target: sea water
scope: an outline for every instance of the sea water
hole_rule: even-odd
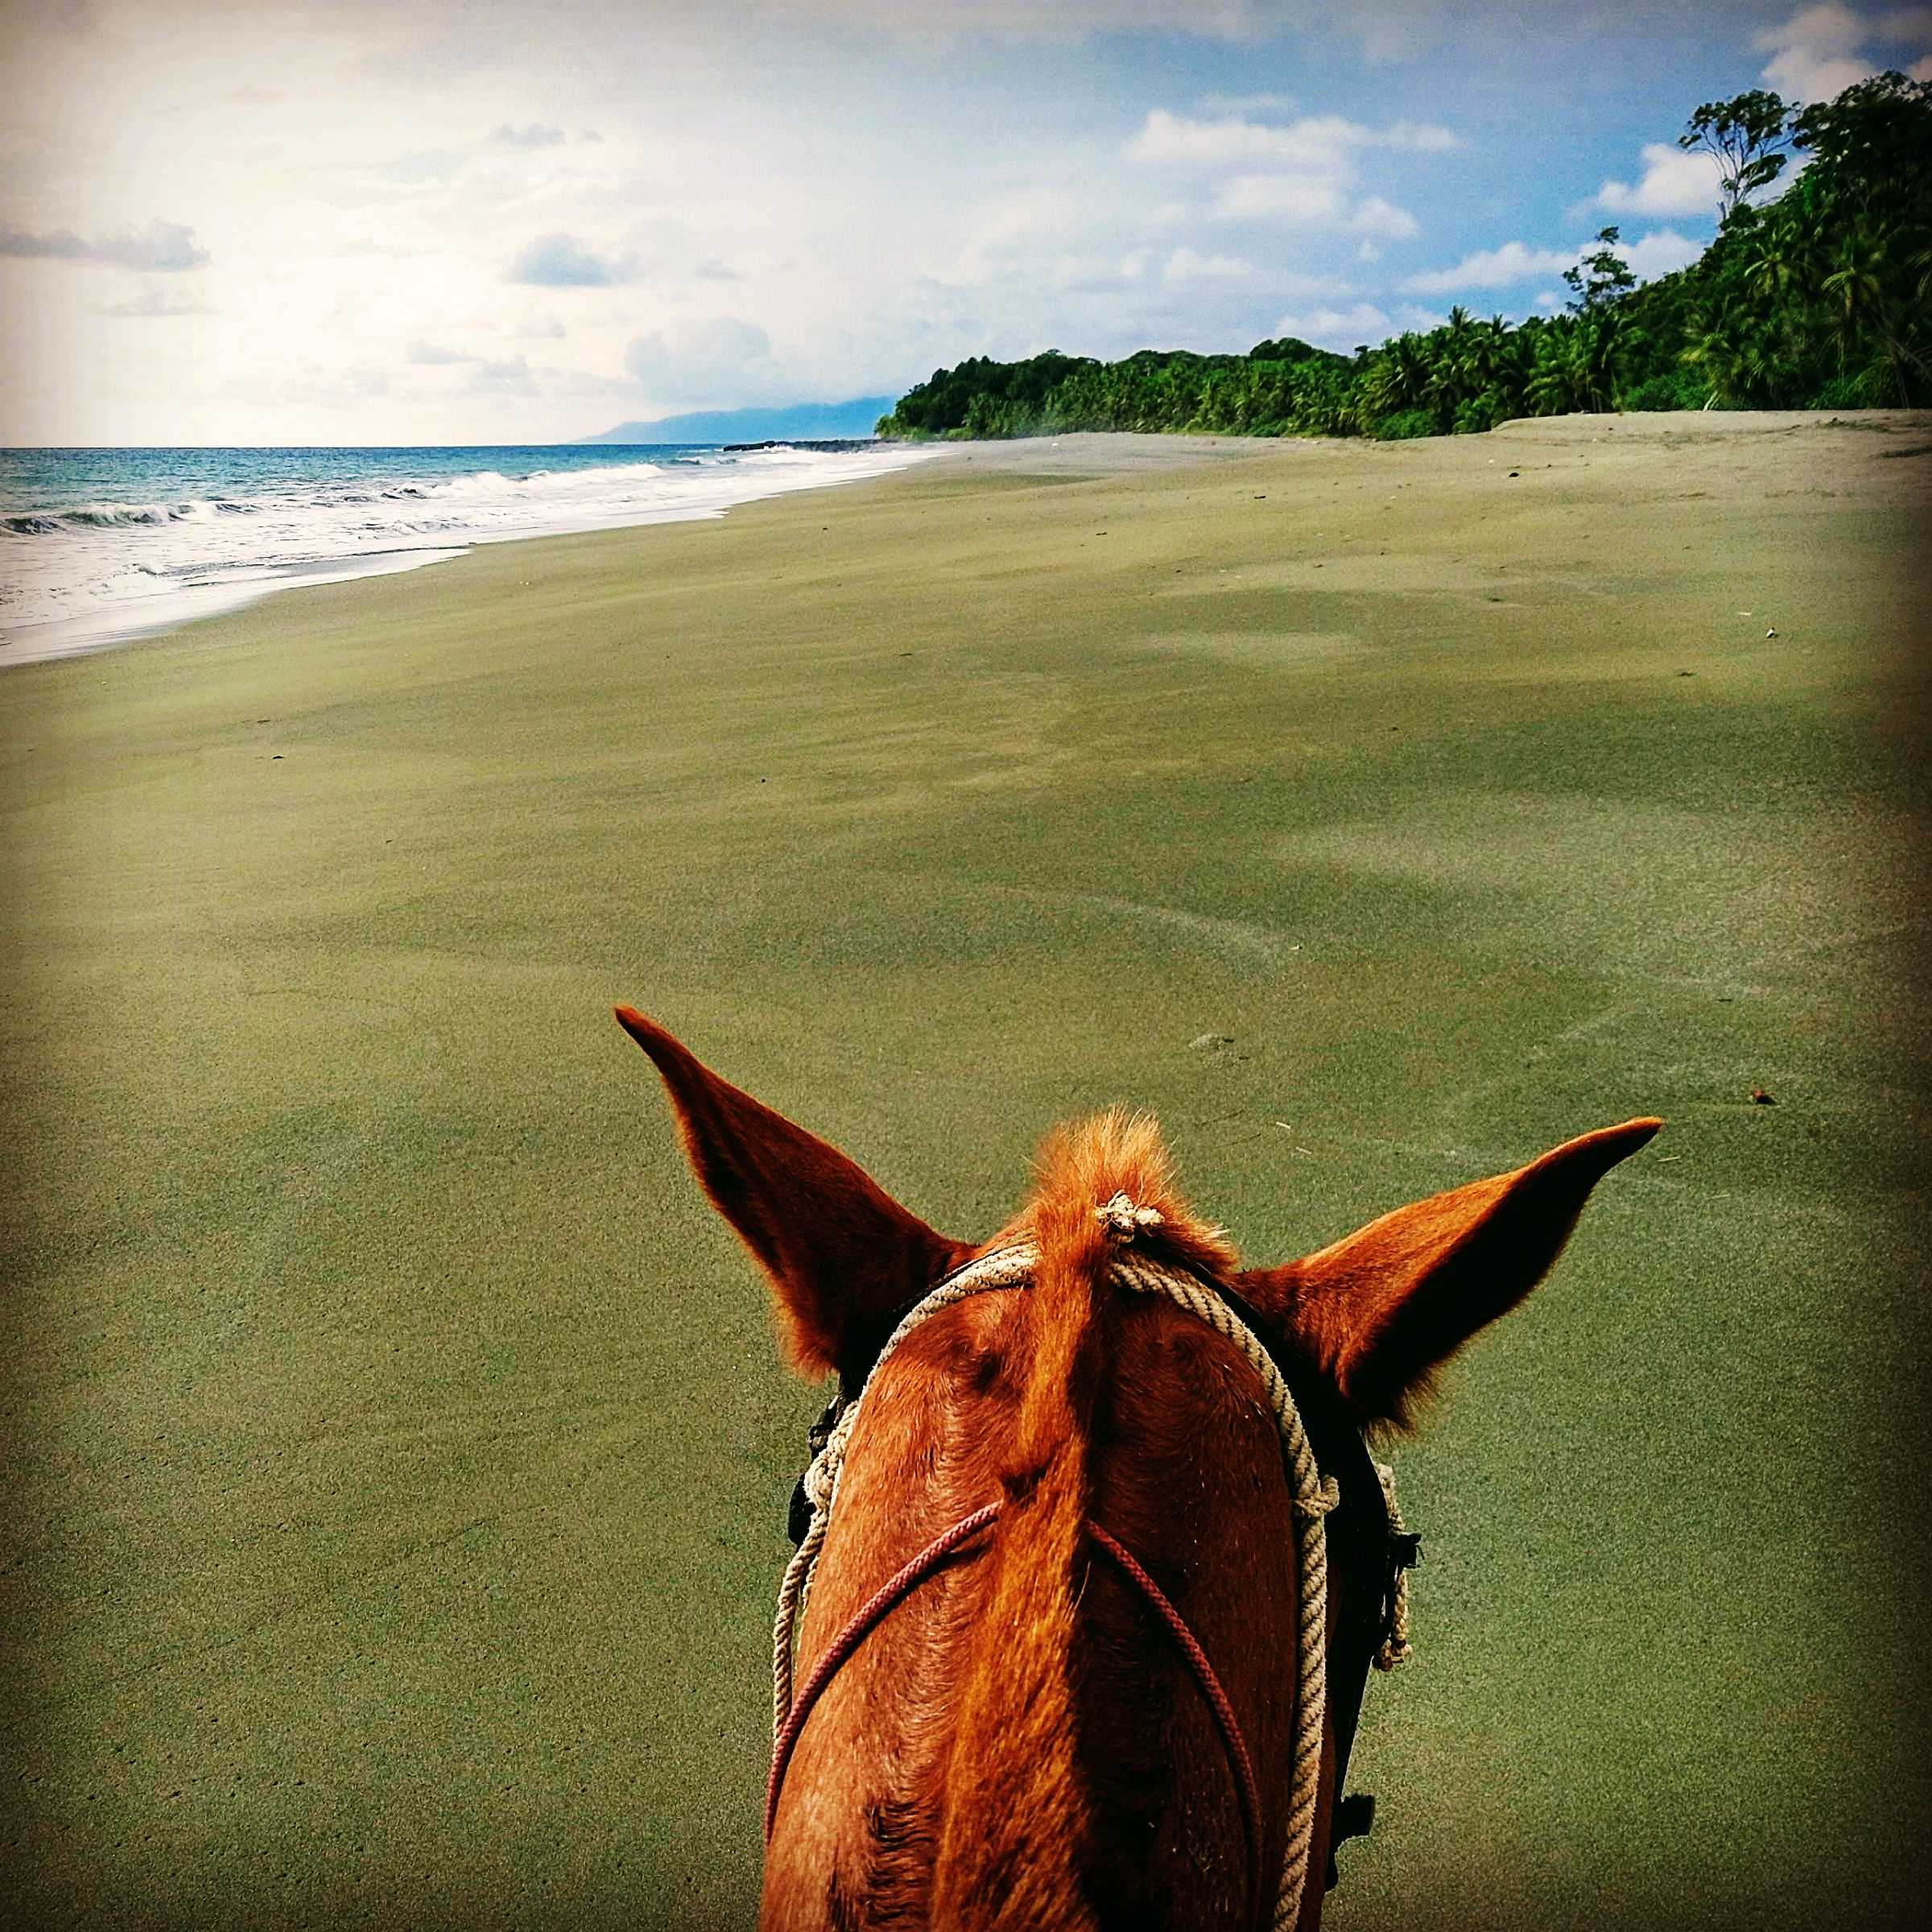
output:
[[[852,481],[903,465],[917,454],[900,445],[844,447],[638,445],[398,448],[59,448],[0,450],[0,665],[57,655],[146,634],[292,585],[411,568],[456,555],[477,543],[718,516],[731,506],[782,493]]]

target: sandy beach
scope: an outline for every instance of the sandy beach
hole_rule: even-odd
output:
[[[722,520],[495,545],[411,574],[299,589],[160,638],[0,676],[7,1240],[8,1870],[35,1925],[739,1927],[754,1916],[770,1634],[787,1496],[820,1396],[782,1371],[758,1282],[688,1178],[649,1067],[609,1019],[613,1001],[655,1015],[725,1075],[844,1146],[936,1227],[980,1237],[1017,1202],[1037,1137],[1058,1118],[1120,1101],[1160,1117],[1191,1195],[1258,1261],[1307,1252],[1399,1202],[1519,1163],[1571,1133],[1644,1113],[1668,1131],[1604,1187],[1553,1280],[1458,1364],[1401,1468],[1406,1510],[1425,1536],[1413,1667],[1372,1687],[1355,1777],[1380,1806],[1325,1922],[1336,1930],[1902,1924],[1928,1887],[1918,1548],[1929,1216],[1925,825],[1932,415],[1571,417],[1407,444],[1083,437],[964,447],[882,480],[740,506]]]

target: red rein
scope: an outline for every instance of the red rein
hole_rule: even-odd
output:
[[[947,1565],[976,1534],[997,1517],[1001,1506],[997,1501],[961,1519],[909,1561],[860,1608],[815,1663],[796,1697],[774,1743],[767,1785],[764,1835],[770,1841],[786,1770],[810,1711],[832,1678],[874,1627],[922,1583]],[[1089,1519],[1084,1525],[1087,1536],[1139,1592],[1171,1634],[1219,1728],[1235,1781],[1244,1831],[1252,1915],[1258,1924],[1263,1915],[1258,1791],[1250,1757],[1232,1706],[1204,1652],[1174,1604],[1130,1552],[1100,1525]]]

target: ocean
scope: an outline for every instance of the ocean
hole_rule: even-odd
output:
[[[558,446],[398,448],[52,448],[0,450],[0,666],[118,642],[298,584],[412,568],[452,557],[478,543],[719,516],[732,506],[779,493],[852,481],[904,465],[921,453],[894,444],[845,447]]]

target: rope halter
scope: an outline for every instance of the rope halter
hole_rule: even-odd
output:
[[[1327,1683],[1327,1562],[1323,1520],[1340,1501],[1338,1484],[1319,1471],[1294,1397],[1269,1351],[1222,1298],[1192,1274],[1132,1252],[1137,1238],[1164,1225],[1162,1214],[1119,1193],[1093,1211],[1113,1240],[1105,1281],[1129,1292],[1164,1297],[1200,1320],[1236,1348],[1257,1377],[1280,1436],[1295,1518],[1299,1575],[1294,1690],[1295,1719],[1286,1844],[1271,1922],[1277,1932],[1295,1924],[1307,1885],[1320,1776]],[[836,1501],[845,1455],[867,1394],[906,1336],[931,1316],[977,1294],[1030,1286],[1040,1254],[1034,1242],[1022,1241],[981,1256],[945,1279],[905,1315],[886,1340],[857,1396],[844,1405],[802,1480],[811,1513],[808,1526],[786,1571],[778,1596],[773,1641],[774,1764],[767,1802],[768,1827],[775,1813],[778,1783],[798,1728],[794,1720],[794,1637]],[[1390,1670],[1408,1656],[1406,1574],[1398,1579],[1390,1635],[1373,1661]],[[989,1509],[954,1526],[918,1561],[936,1565],[997,1513]],[[873,1600],[895,1601],[931,1570],[910,1566]],[[1401,1530],[1391,1470],[1377,1463],[1392,1530]],[[808,1689],[815,1696],[828,1674],[820,1668]],[[1245,1757],[1236,1732],[1230,1755]]]

